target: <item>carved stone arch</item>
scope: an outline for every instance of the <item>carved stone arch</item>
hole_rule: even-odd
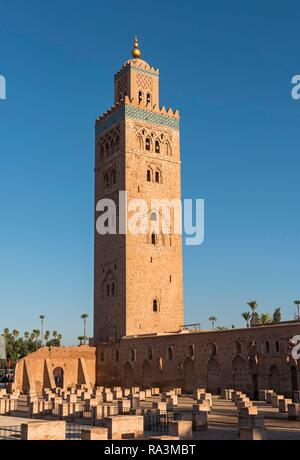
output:
[[[165,148],[164,151],[165,149],[165,154],[168,156],[172,156],[172,149],[171,144],[169,140],[166,140],[164,144]]]
[[[211,357],[208,362],[207,365],[207,387],[208,391],[214,394],[220,394],[222,384],[221,383],[221,375],[220,366],[218,362],[215,357]]]
[[[110,297],[114,297],[116,296],[117,284],[116,278],[114,274],[110,268],[105,275],[103,279],[102,286],[102,298]]]
[[[163,182],[162,172],[160,168],[157,167],[155,173],[154,181],[159,184],[162,184]]]
[[[53,370],[53,375],[56,387],[61,388],[65,387],[64,386],[64,372],[63,368],[59,367],[58,367]]]
[[[140,150],[144,150],[144,141],[142,136],[141,133],[138,133],[136,136],[138,148]]]
[[[117,180],[117,172],[115,168],[113,168],[111,172],[110,179],[111,184],[114,185],[116,184]]]
[[[153,177],[154,172],[152,166],[148,165],[147,168],[147,182],[153,182],[154,176]]]
[[[236,390],[245,390],[247,386],[247,368],[245,360],[240,356],[239,355],[234,358],[232,363],[233,375],[233,388]]]
[[[112,138],[110,142],[110,153],[112,156],[115,152],[115,142],[113,138]]]
[[[142,104],[144,101],[144,93],[143,89],[139,88],[137,92],[137,98],[138,104]]]
[[[159,297],[154,297],[152,303],[152,312],[154,313],[158,313],[160,310],[160,302],[158,298]]]
[[[152,368],[150,362],[146,359],[143,364],[142,371],[142,377],[143,387],[146,388],[150,388],[152,385]]]
[[[105,156],[106,158],[109,157],[110,153],[110,146],[108,138],[105,145]]]
[[[153,98],[152,93],[150,90],[149,90],[147,90],[146,93],[146,98],[145,102],[147,106],[149,104],[152,105]]]
[[[184,377],[184,387],[185,393],[190,393],[195,389],[196,385],[195,365],[193,360],[189,357],[185,360],[183,367]]]
[[[100,161],[103,161],[105,158],[105,148],[102,142],[101,144],[100,142],[99,147],[99,157]]]
[[[123,367],[123,385],[125,388],[129,388],[133,386],[134,386],[134,374],[133,369],[131,364],[127,361]]]
[[[276,393],[280,393],[280,373],[278,368],[276,365],[272,365],[269,370],[269,377],[268,375],[269,381],[268,388],[272,390]]]
[[[151,152],[153,152],[153,138],[152,140],[151,134],[148,134],[148,132],[145,136],[145,150]]]
[[[162,153],[161,144],[161,142],[159,138],[157,137],[154,141],[154,145],[155,153],[158,154]]]

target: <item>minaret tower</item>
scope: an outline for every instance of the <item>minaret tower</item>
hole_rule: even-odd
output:
[[[132,52],[132,59],[126,62],[115,76],[115,105],[96,120],[95,177],[95,202],[107,198],[113,200],[120,208],[119,192],[126,191],[128,204],[131,200],[144,199],[149,207],[149,229],[154,221],[160,222],[160,215],[151,212],[151,199],[172,200],[181,198],[181,178],[179,120],[179,112],[159,106],[159,72],[142,59],[137,37]],[[184,323],[183,314],[182,237],[171,230],[170,234],[163,234],[160,227],[157,231],[141,235],[125,234],[116,234],[98,235],[95,224],[94,308],[94,342],[98,343],[111,340],[117,340],[125,336],[155,334],[179,331]],[[99,218],[96,211],[95,221]]]

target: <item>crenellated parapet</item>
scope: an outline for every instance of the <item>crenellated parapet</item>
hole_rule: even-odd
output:
[[[178,110],[174,110],[171,108],[166,109],[163,105],[160,109],[156,106],[150,107],[145,104],[138,104],[134,97],[130,100],[127,95],[125,98],[119,101],[108,110],[96,119],[95,131],[96,137],[108,130],[112,128],[115,124],[119,123],[126,118],[129,118],[151,123],[157,126],[170,128],[175,130],[179,130],[180,124],[180,114]]]

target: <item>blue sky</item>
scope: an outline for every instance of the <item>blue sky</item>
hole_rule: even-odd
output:
[[[104,2],[97,0],[53,2],[0,0],[1,16],[0,45],[0,73],[7,79],[7,101],[0,101],[0,170],[1,240],[0,288],[1,326],[26,330],[39,327],[38,315],[46,314],[46,328],[63,332],[65,344],[75,343],[82,332],[81,313],[90,313],[89,333],[92,334],[93,275],[93,192],[94,118],[113,104],[113,75],[130,56],[133,36],[138,33],[144,58],[160,70],[161,104],[181,110],[182,185],[184,198],[204,198],[206,202],[206,238],[202,247],[184,247],[184,272],[186,323],[198,322],[209,328],[208,316],[215,314],[221,326],[242,325],[241,313],[247,309],[246,302],[256,298],[262,313],[281,306],[284,319],[293,319],[293,300],[300,297],[299,275],[300,253],[299,236],[300,220],[299,203],[300,101],[291,99],[291,80],[293,75],[300,74],[299,43],[300,4],[296,1],[177,1]]]

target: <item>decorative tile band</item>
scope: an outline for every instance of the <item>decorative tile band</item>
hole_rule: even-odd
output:
[[[124,75],[131,69],[139,73],[154,77],[159,77],[159,73],[156,73],[152,71],[135,66],[128,66],[115,75],[115,81],[116,81]]]
[[[115,124],[120,122],[126,118],[134,119],[154,124],[158,126],[162,126],[173,129],[179,130],[180,125],[179,120],[160,113],[152,112],[126,104],[118,109],[113,113],[106,118],[102,123],[96,126],[95,131],[96,137],[100,135],[104,132],[112,128]]]

